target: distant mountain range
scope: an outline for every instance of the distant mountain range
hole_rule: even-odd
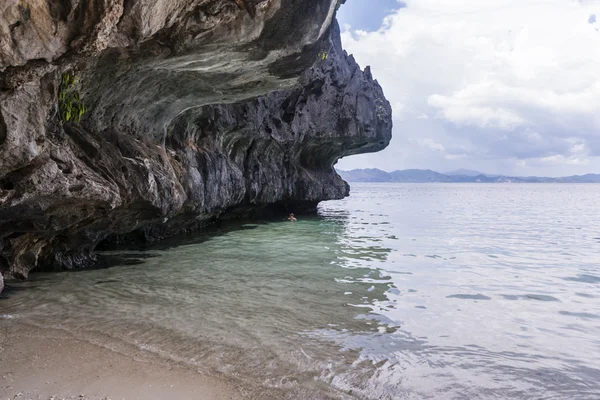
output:
[[[590,174],[555,178],[547,177],[515,177],[509,176],[484,174],[477,171],[463,170],[452,171],[445,174],[430,170],[413,169],[399,170],[388,172],[377,169],[356,169],[349,171],[338,170],[338,172],[345,181],[352,182],[388,182],[411,183],[425,183],[442,182],[451,183],[470,182],[493,183],[600,183],[600,174]]]
[[[442,173],[449,176],[470,176],[472,177],[481,175],[490,176],[497,176],[499,175],[494,175],[488,174],[473,170],[463,169],[458,169],[458,170]]]

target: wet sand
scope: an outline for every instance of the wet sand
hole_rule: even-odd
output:
[[[232,384],[215,378],[202,375],[192,370],[163,363],[137,361],[127,356],[93,344],[70,337],[68,333],[42,329],[20,324],[13,320],[0,319],[0,400],[9,399],[99,399],[124,400],[147,399],[151,400],[166,399],[233,400],[249,398],[245,396]]]

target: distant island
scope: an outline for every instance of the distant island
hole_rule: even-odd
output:
[[[459,170],[446,173],[441,173],[431,170],[414,169],[398,170],[392,172],[388,172],[377,169],[356,169],[349,171],[339,170],[337,171],[343,179],[349,182],[386,182],[409,183],[466,183],[470,182],[475,183],[600,183],[600,174],[589,174],[554,178],[552,177],[518,177],[499,175],[484,174],[477,171],[465,170]]]

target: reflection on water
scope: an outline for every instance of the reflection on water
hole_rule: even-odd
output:
[[[15,286],[32,290],[12,290],[0,303],[1,324],[17,321],[63,329],[120,351],[132,345],[145,352],[183,362],[208,373],[224,374],[239,380],[285,390],[289,398],[446,399],[500,398],[600,399],[600,242],[600,215],[596,213],[599,185],[424,185],[373,184],[355,186],[350,199],[322,204],[319,215],[295,222],[271,222],[228,228],[182,242],[142,251],[122,250],[104,254],[105,261],[119,267],[70,273],[35,275],[33,280]]]

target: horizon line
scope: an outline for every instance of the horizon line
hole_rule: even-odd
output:
[[[506,177],[525,178],[529,177],[534,178],[555,178],[578,177],[589,175],[600,175],[600,173],[588,172],[583,174],[567,175],[548,176],[530,175],[512,175],[493,173],[486,173],[475,170],[470,170],[466,168],[459,168],[455,171],[462,170],[467,170],[478,173],[478,175],[451,175],[454,176],[479,176],[481,175],[489,177]],[[334,166],[334,170],[339,171],[348,172],[362,170],[377,170],[382,172],[389,173],[400,171],[407,171],[411,170],[416,171],[429,171],[437,173],[442,175],[451,176],[446,172],[441,172],[428,168],[411,168],[397,169],[389,171],[374,167],[370,168],[356,168],[348,170],[346,169],[339,169]]]

